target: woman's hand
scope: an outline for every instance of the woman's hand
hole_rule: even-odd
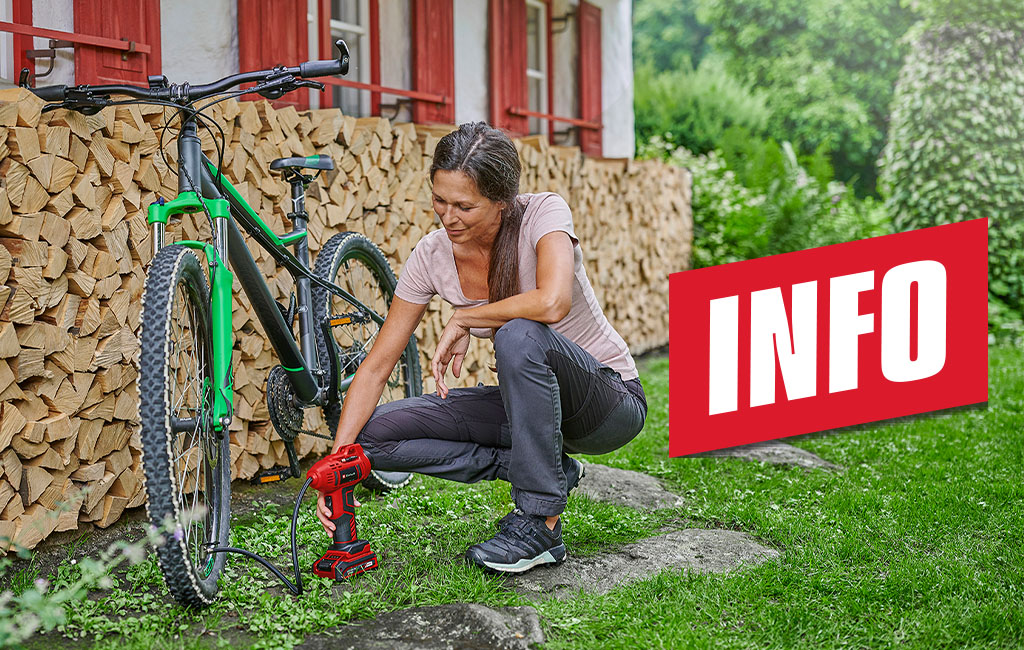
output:
[[[326,505],[324,492],[319,492],[318,497],[316,513],[328,535],[332,535],[336,525],[330,520],[331,511]],[[336,454],[340,448],[351,443],[343,439],[337,439],[332,448],[330,455]],[[361,506],[361,503],[353,496],[353,502],[356,507]]]
[[[462,365],[470,343],[469,327],[462,324],[458,310],[456,311],[445,327],[438,341],[431,364],[431,368],[439,395],[443,398],[447,396],[449,389],[444,382],[444,376],[447,370],[449,362],[452,362],[452,369],[454,376],[459,377],[461,373]]]
[[[332,535],[336,525],[330,520],[331,510],[326,506],[325,499],[325,494],[322,492],[318,492],[318,501],[316,513],[328,535]],[[353,496],[354,505],[357,507],[361,506],[361,503]]]

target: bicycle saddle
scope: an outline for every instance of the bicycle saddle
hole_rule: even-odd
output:
[[[335,167],[332,159],[327,154],[307,157],[292,157],[275,159],[270,164],[270,170],[274,171],[284,169],[297,169],[304,168],[322,170],[333,170]]]

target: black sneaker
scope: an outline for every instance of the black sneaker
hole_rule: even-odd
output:
[[[568,458],[571,462],[571,466],[569,470],[565,472],[568,486],[567,495],[570,494],[574,490],[585,475],[585,466],[579,461],[571,457]]]
[[[516,573],[520,573],[542,564],[561,564],[566,556],[566,550],[561,538],[561,519],[556,524],[554,530],[549,530],[545,522],[545,517],[525,514],[517,508],[499,522],[500,530],[495,536],[486,541],[471,547],[466,551],[465,558],[467,562],[492,571]]]

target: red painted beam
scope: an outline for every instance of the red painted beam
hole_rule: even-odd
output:
[[[76,43],[115,50],[132,51],[147,54],[152,53],[152,48],[149,44],[132,41],[118,40],[83,34],[79,34],[6,22],[0,22],[0,31],[29,36],[70,41]]]

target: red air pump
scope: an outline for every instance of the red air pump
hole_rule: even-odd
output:
[[[367,541],[357,539],[354,508],[354,487],[370,473],[370,463],[359,444],[351,444],[340,448],[337,452],[318,461],[306,472],[313,488],[325,493],[325,503],[331,511],[330,519],[334,522],[333,542],[321,558],[313,564],[313,574],[339,581],[359,574],[378,566],[376,554],[371,550]]]

